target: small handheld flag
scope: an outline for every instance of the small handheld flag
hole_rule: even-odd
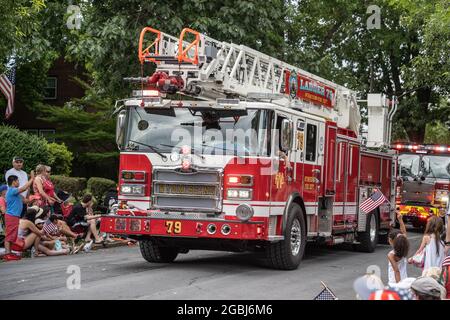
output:
[[[338,299],[330,289],[326,286],[324,282],[321,282],[321,283],[324,288],[314,299],[315,300],[338,300]]]
[[[375,190],[370,197],[369,197],[360,204],[359,209],[365,213],[369,213],[379,206],[385,202],[389,202],[382,192],[380,190],[376,189]]]

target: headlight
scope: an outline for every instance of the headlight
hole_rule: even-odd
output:
[[[145,191],[145,186],[143,185],[121,185],[121,194],[138,195],[144,195]]]
[[[436,190],[435,195],[435,201],[441,202],[445,202],[447,203],[449,199],[449,192],[446,190]]]
[[[252,190],[250,189],[228,189],[227,192],[227,199],[234,199],[247,200],[251,200],[252,196]]]
[[[251,216],[252,218],[254,214],[254,210],[250,205],[246,204],[240,204],[236,209],[236,215],[240,220],[245,222],[246,221],[250,220]]]

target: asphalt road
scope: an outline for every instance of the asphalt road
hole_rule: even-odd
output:
[[[334,292],[339,299],[356,299],[352,286],[354,279],[366,272],[368,265],[379,265],[383,281],[387,283],[387,264],[386,255],[389,250],[388,245],[379,245],[374,253],[362,253],[356,252],[345,246],[331,248],[308,245],[305,257],[298,270],[290,271],[279,271],[266,268],[252,254],[204,251],[193,251],[179,256],[173,264],[155,264],[147,262],[141,257],[138,246],[109,248],[71,256],[24,259],[18,262],[0,263],[0,299],[196,299],[215,299],[219,300],[238,299],[260,299],[265,300],[288,299],[301,299],[310,300],[323,289],[319,281],[324,281]],[[70,265],[79,266],[81,275],[81,289],[68,289],[66,283],[69,276],[67,270]],[[411,254],[418,246],[422,234],[413,231],[408,233],[411,243]],[[408,276],[419,276],[419,270],[408,265]]]

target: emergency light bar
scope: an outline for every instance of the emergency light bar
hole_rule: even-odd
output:
[[[404,144],[398,143],[400,144],[394,144],[391,148],[400,151],[409,151],[419,153],[429,153],[427,152],[436,153],[449,153],[450,151],[450,146],[446,145],[424,145],[408,144]]]
[[[151,90],[145,89],[147,90],[133,90],[132,92],[132,96],[135,97],[157,97],[166,96],[162,94],[157,90],[155,89]]]
[[[216,105],[214,105],[214,108],[221,109],[240,109],[245,110],[245,106],[244,106],[241,104],[239,99],[235,99],[219,98],[220,99],[216,99]]]
[[[144,108],[169,108],[171,105],[171,100],[165,100],[161,98],[163,97],[144,97],[141,99],[128,99],[124,102],[125,106],[131,106],[133,107],[138,106]]]

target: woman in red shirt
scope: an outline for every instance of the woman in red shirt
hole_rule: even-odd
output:
[[[41,164],[36,167],[36,171],[37,175],[33,184],[33,191],[35,196],[37,195],[41,198],[37,200],[40,207],[47,206],[53,207],[55,202],[62,202],[56,195],[54,186],[50,179],[51,167]]]

